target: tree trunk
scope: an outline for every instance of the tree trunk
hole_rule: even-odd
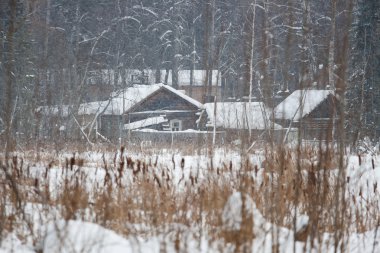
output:
[[[5,114],[4,118],[5,128],[5,155],[6,161],[9,157],[9,153],[14,150],[14,139],[12,131],[12,119],[13,97],[13,89],[15,76],[14,59],[14,40],[16,17],[16,10],[17,0],[9,0],[10,16],[8,29],[6,39],[6,43],[5,51],[7,55],[5,63],[5,85],[6,83],[5,92],[5,96],[4,100],[5,104]]]
[[[210,6],[209,27],[209,31],[210,31],[209,35],[207,39],[209,40],[208,45],[209,45],[208,56],[208,77],[207,94],[208,98],[211,98],[212,92],[212,83],[214,63],[214,50],[214,19],[215,11],[214,13],[215,5],[215,0],[210,0]]]
[[[177,15],[180,15],[176,12],[178,12],[177,5],[176,4],[173,8],[175,11],[175,16],[176,14],[173,30],[173,39],[172,43],[174,48],[173,52],[172,73],[172,87],[176,89],[178,89],[178,73],[179,69],[180,53],[179,43],[180,37],[180,33],[179,29],[180,23],[179,17]]]
[[[335,32],[336,6],[336,0],[332,0],[332,4],[331,25],[330,37],[329,46],[328,71],[328,77],[330,88],[333,89],[335,88],[334,75],[334,67],[335,63],[334,59],[335,53],[334,49],[335,47]]]

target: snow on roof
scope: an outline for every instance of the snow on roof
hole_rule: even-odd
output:
[[[169,121],[162,116],[158,116],[156,117],[152,117],[137,121],[127,124],[124,125],[124,129],[129,130],[131,130],[145,127],[159,124]]]
[[[214,113],[215,103],[206,103],[204,106],[206,110],[208,116],[208,120],[207,126],[212,126],[216,123],[216,127],[222,127],[228,129],[254,129],[263,130],[272,127],[272,123],[269,119],[270,111],[265,106],[262,102],[220,102],[216,104],[216,119],[215,121]],[[280,129],[281,127],[275,123],[274,125],[273,125],[275,129]]]
[[[173,88],[170,86],[162,84],[154,84],[150,85],[135,85],[124,90],[112,93],[110,97],[114,97],[104,113],[105,114],[113,114],[119,115],[124,112],[128,111],[130,108],[160,89],[163,88],[173,93],[192,104],[198,108],[202,108],[202,104],[194,99],[186,95],[182,92]],[[122,103],[124,98],[124,104]]]
[[[88,115],[101,114],[101,113],[109,115],[119,115],[133,106],[162,87],[162,84],[156,84],[152,85],[135,85],[122,90],[116,91],[111,93],[109,100],[84,103],[80,104],[78,110],[78,115]],[[71,109],[69,105],[64,105],[60,106],[43,106],[40,107],[35,110],[43,115],[60,115],[63,117],[67,117]]]
[[[141,101],[160,89],[160,88],[164,88],[169,91],[173,93],[197,107],[201,109],[203,105],[201,103],[186,95],[182,92],[171,87],[167,85],[161,84],[153,84],[151,85],[134,85],[133,87],[129,87],[125,89],[116,91],[111,93],[109,100],[84,103],[80,104],[78,111],[78,115],[93,115],[97,114],[114,115],[120,115]],[[63,117],[68,117],[70,110],[70,106],[66,105],[60,106],[42,106],[37,109],[37,111],[44,115],[60,115]]]
[[[298,120],[304,117],[310,113],[319,105],[330,95],[334,95],[331,90],[296,90],[291,94],[275,108],[274,113],[274,118],[278,119],[293,120]]]
[[[112,115],[120,115],[124,112],[128,110],[133,106],[155,92],[163,86],[160,84],[155,84],[153,85],[135,85],[131,87],[111,93],[111,99],[108,105],[105,103],[106,108],[103,114]]]

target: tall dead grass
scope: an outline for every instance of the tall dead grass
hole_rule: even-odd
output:
[[[240,167],[235,167],[231,161],[225,161],[220,165],[209,164],[206,175],[201,178],[195,173],[185,174],[177,181],[173,176],[173,170],[183,170],[187,160],[183,157],[177,165],[174,157],[163,166],[157,160],[165,159],[151,151],[142,160],[129,155],[131,151],[123,147],[107,157],[103,156],[94,168],[93,163],[77,153],[64,157],[57,157],[53,154],[41,156],[45,159],[38,164],[46,167],[38,173],[30,173],[32,163],[25,162],[25,157],[14,156],[10,161],[1,160],[1,174],[0,227],[1,235],[15,231],[20,238],[26,238],[28,233],[35,233],[34,227],[36,220],[29,216],[27,205],[35,204],[50,210],[55,210],[53,219],[78,219],[97,223],[113,230],[125,236],[146,236],[170,231],[177,235],[172,240],[177,240],[185,229],[193,231],[197,239],[206,232],[211,240],[221,240],[235,245],[236,252],[247,250],[247,244],[256,236],[252,230],[252,222],[249,217],[243,217],[246,225],[235,233],[226,235],[222,222],[222,212],[228,198],[235,191],[241,192],[253,199],[257,207],[267,220],[277,225],[293,229],[294,217],[302,214],[309,216],[309,222],[301,234],[296,234],[296,240],[307,241],[322,240],[322,233],[340,231],[347,234],[352,227],[361,232],[371,229],[371,221],[377,220],[378,212],[363,217],[358,210],[354,215],[349,207],[343,212],[345,223],[338,226],[335,218],[337,181],[335,172],[338,162],[338,154],[332,149],[317,149],[305,146],[299,154],[293,149],[285,147],[264,151],[262,164],[255,164],[249,159],[252,154],[243,154]],[[355,203],[357,196],[353,196],[343,201]],[[34,241],[38,243],[42,235],[33,234]],[[94,175],[101,178],[95,182],[89,179]],[[41,222],[46,219],[45,213],[40,213]],[[374,206],[378,203],[367,203]]]

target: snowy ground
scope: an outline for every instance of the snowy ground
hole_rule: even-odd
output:
[[[152,153],[117,152],[113,153],[94,152],[72,153],[59,153],[57,157],[47,152],[42,154],[42,162],[32,162],[32,153],[19,154],[18,165],[23,157],[23,169],[33,183],[38,179],[38,187],[24,186],[31,196],[36,196],[40,199],[45,198],[42,193],[37,193],[46,187],[50,199],[57,198],[68,182],[74,185],[76,179],[89,192],[88,203],[94,202],[99,189],[107,188],[107,180],[113,184],[117,183],[127,190],[129,185],[133,185],[137,177],[145,177],[145,173],[140,172],[146,168],[146,173],[152,182],[159,182],[176,194],[186,193],[196,177],[196,184],[207,189],[209,182],[224,182],[229,181],[235,191],[228,199],[222,213],[222,229],[228,231],[239,230],[242,223],[242,201],[235,178],[246,161],[247,156],[243,156],[237,151],[217,149],[212,159],[206,154],[183,155],[179,152],[168,150]],[[43,201],[28,201],[24,203],[24,215],[32,226],[22,223],[11,232],[5,231],[2,238],[0,252],[166,252],[234,252],[234,245],[224,240],[221,236],[215,237],[211,228],[202,222],[195,224],[167,223],[153,229],[149,224],[125,222],[124,226],[133,228],[137,232],[123,235],[109,229],[107,224],[96,224],[91,208],[85,208],[73,219],[65,221],[61,214],[62,205],[42,204]],[[343,238],[336,243],[333,233],[324,232],[319,241],[295,242],[293,230],[271,224],[261,213],[251,198],[247,196],[244,202],[245,212],[253,217],[253,235],[252,244],[247,246],[254,252],[275,252],[276,246],[280,252],[335,252],[335,246],[338,252],[357,252],[364,253],[380,252],[380,232],[376,223],[371,217],[380,215],[380,199],[377,184],[380,179],[380,156],[376,154],[363,154],[360,158],[356,155],[346,156],[347,166],[346,175],[347,179],[346,198],[352,200],[347,208],[352,209],[353,216]],[[262,184],[264,176],[267,172],[261,166],[264,159],[264,151],[258,151],[248,155],[249,162],[258,169],[251,171],[250,177],[258,185]],[[308,217],[299,215],[296,230],[300,230],[308,223]],[[359,232],[356,220],[363,220],[366,229]],[[12,204],[5,206],[5,213],[17,212]],[[118,170],[120,166],[133,168],[124,170],[122,176],[118,180]],[[127,157],[131,158],[134,164],[119,164]],[[334,178],[338,173],[337,169],[332,169],[329,177]],[[71,157],[75,157],[75,163],[71,163]]]

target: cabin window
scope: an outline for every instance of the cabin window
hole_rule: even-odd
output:
[[[182,121],[177,119],[172,120],[170,121],[170,125],[171,131],[181,131],[182,129]]]

